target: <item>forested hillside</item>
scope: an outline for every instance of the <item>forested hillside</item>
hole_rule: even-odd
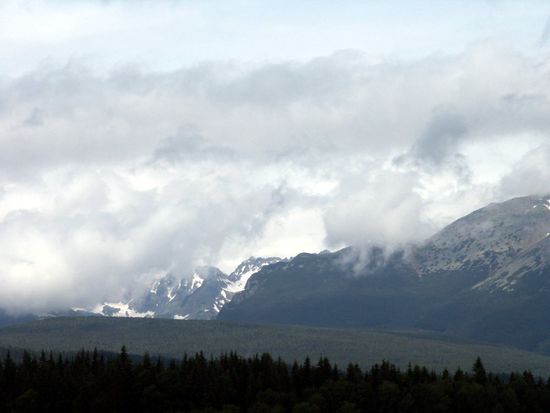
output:
[[[528,369],[539,375],[550,376],[550,357],[510,348],[476,343],[445,336],[422,332],[398,332],[363,330],[318,328],[295,326],[241,324],[215,321],[88,317],[78,318],[54,318],[0,329],[0,346],[22,348],[38,352],[43,349],[71,354],[83,348],[90,350],[96,347],[101,351],[118,352],[122,345],[127,345],[129,353],[140,355],[147,352],[169,358],[181,358],[184,353],[192,354],[202,351],[207,355],[217,355],[225,352],[236,351],[244,357],[266,352],[289,361],[304,359],[307,355],[314,359],[324,355],[341,366],[351,362],[364,366],[369,366],[383,359],[388,360],[404,369],[409,362],[440,371],[444,369],[467,368],[477,356],[481,356],[489,370],[496,373]]]

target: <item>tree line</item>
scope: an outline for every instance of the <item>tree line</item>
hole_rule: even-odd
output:
[[[471,371],[466,372],[459,369],[452,373],[446,370],[439,374],[417,365],[401,370],[387,361],[377,364],[364,371],[357,365],[352,364],[341,370],[324,357],[313,364],[308,357],[301,363],[288,364],[267,354],[246,358],[231,352],[212,359],[201,353],[178,360],[165,361],[145,355],[138,359],[132,359],[123,346],[120,354],[110,357],[95,351],[81,351],[73,356],[47,354],[33,355],[26,352],[16,361],[8,354],[0,363],[0,412],[222,412],[227,413],[256,412],[328,413],[377,412],[457,412],[464,413],[487,412],[550,412],[550,381],[535,377],[529,372],[511,374],[505,377],[487,373],[480,358],[475,362]]]

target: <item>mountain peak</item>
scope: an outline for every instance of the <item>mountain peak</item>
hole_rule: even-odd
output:
[[[154,281],[151,286],[141,293],[124,302],[116,303],[103,303],[95,306],[92,312],[107,316],[142,316],[187,319],[208,319],[215,318],[223,306],[232,299],[235,294],[245,289],[246,284],[252,275],[261,270],[264,266],[281,261],[279,257],[256,257],[252,256],[240,263],[237,267],[229,276],[216,267],[207,265],[197,266],[189,276],[177,277],[170,273]]]
[[[200,266],[196,267],[193,274],[193,278],[212,279],[221,278],[225,278],[228,276],[216,267],[210,266],[204,265],[206,266]]]
[[[532,245],[544,239],[550,232],[550,200],[538,196],[529,196],[516,198],[500,203],[492,203],[465,216],[455,221],[427,240],[421,247],[417,248],[415,256],[417,270],[421,275],[445,271],[468,270],[477,269],[487,272],[501,266],[512,257]]]
[[[265,266],[273,264],[282,261],[282,259],[278,257],[255,257],[251,256],[240,264],[237,267],[229,276],[228,278],[232,283],[228,290],[234,293],[244,290],[250,277],[259,271]]]

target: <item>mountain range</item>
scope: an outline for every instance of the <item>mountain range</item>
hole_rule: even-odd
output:
[[[548,197],[528,196],[489,205],[459,219],[422,243],[391,251],[376,247],[365,250],[350,248],[331,253],[298,255],[288,262],[281,262],[265,267],[251,278],[245,290],[235,296],[231,302],[224,306],[218,317],[222,320],[245,322],[295,324],[334,327],[372,327],[388,329],[418,329],[434,331],[479,341],[510,345],[550,355],[550,202]]]
[[[140,317],[208,320],[216,318],[221,308],[232,299],[235,294],[244,290],[249,278],[267,265],[282,261],[282,259],[277,257],[259,258],[251,257],[244,261],[230,274],[226,274],[216,267],[210,266],[197,267],[191,276],[177,277],[170,273],[156,280],[145,290],[123,302],[115,303],[101,303],[90,309],[77,309],[77,313],[88,313],[106,316],[123,317]]]
[[[344,328],[374,328],[379,330],[426,331],[475,341],[516,347],[550,355],[550,197],[528,196],[488,205],[457,220],[423,242],[391,250],[376,246],[368,248],[346,248],[333,252],[326,251],[317,254],[303,253],[289,259],[252,257],[242,263],[229,275],[214,267],[199,267],[189,276],[166,275],[156,280],[143,291],[119,303],[100,303],[92,308],[59,312],[53,315],[90,315],[211,320],[264,324],[286,324]],[[25,315],[14,321],[0,311],[0,323],[5,324],[29,320],[33,315]]]

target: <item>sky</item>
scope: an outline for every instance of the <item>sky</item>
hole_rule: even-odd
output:
[[[137,286],[167,273],[187,277],[197,265],[212,264],[228,272],[249,256],[288,256],[348,246],[383,245],[390,248],[421,241],[454,220],[479,207],[516,196],[550,193],[550,3],[543,1],[299,1],[62,1],[6,1],[0,2],[0,264],[0,306],[16,311],[28,308],[42,310],[120,300]]]

